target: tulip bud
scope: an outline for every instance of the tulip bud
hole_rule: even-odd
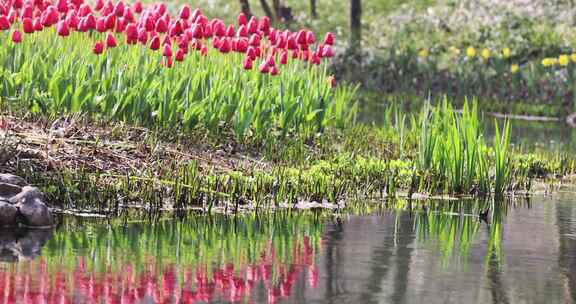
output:
[[[324,39],[324,44],[329,45],[333,45],[334,43],[334,34],[330,32],[327,32]]]
[[[13,32],[11,38],[13,43],[18,44],[22,42],[22,35],[20,31],[16,30],[14,31]]]
[[[61,20],[57,25],[57,34],[62,37],[66,37],[70,34],[67,22],[65,21],[67,20]]]
[[[142,4],[140,0],[136,0],[133,4],[134,13],[135,12],[139,14],[142,12]]]
[[[181,62],[184,60],[185,51],[181,48],[177,50],[175,58],[176,61]]]
[[[93,48],[93,53],[97,55],[102,54],[104,49],[104,43],[101,41],[97,41],[99,42],[96,42]]]
[[[181,19],[188,20],[190,17],[190,7],[188,5],[184,5],[181,9],[179,15]]]
[[[272,68],[271,66],[270,73],[273,77],[274,76],[278,75],[279,71],[279,69],[275,66],[273,66]]]
[[[0,15],[0,30],[7,30],[9,29],[11,24],[10,23],[8,19],[5,15]]]
[[[288,52],[287,50],[283,50],[280,57],[280,62],[282,65],[286,65],[288,62]]]
[[[243,66],[244,70],[251,70],[253,67],[253,63],[252,59],[248,56],[246,56],[243,62]]]
[[[113,48],[117,46],[117,43],[115,38],[112,33],[108,33],[106,37],[106,46],[109,48]]]
[[[332,58],[334,55],[332,48],[330,45],[326,45],[322,50],[322,57]]]
[[[203,45],[202,47],[201,45],[201,49],[200,52],[202,56],[206,56],[208,53],[208,49],[207,47]]]
[[[244,26],[247,24],[247,18],[245,14],[244,13],[240,13],[237,18],[238,27],[239,26],[245,25]]]
[[[145,28],[141,28],[139,29],[138,30],[138,41],[142,44],[144,45],[147,44],[148,38],[148,33]]]
[[[170,57],[172,56],[172,52],[171,45],[169,44],[164,44],[162,52],[162,55],[165,57]]]
[[[154,35],[151,40],[150,47],[150,49],[155,51],[159,49],[160,47],[160,38],[156,35]]]
[[[33,22],[31,18],[24,18],[22,21],[22,25],[24,33],[30,34],[35,32],[34,31]]]
[[[266,74],[270,72],[270,68],[266,61],[264,61],[260,64],[259,69],[259,70],[262,74]]]

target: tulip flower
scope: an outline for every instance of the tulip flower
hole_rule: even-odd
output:
[[[22,25],[24,33],[25,33],[29,34],[34,33],[34,29],[33,22],[31,18],[24,18],[22,21]]]
[[[333,45],[335,40],[334,38],[334,34],[330,32],[327,32],[325,36],[324,41],[323,43],[327,45]]]
[[[208,53],[208,48],[206,46],[202,46],[200,52],[202,56],[206,56]]]
[[[277,67],[276,66],[272,66],[270,70],[270,74],[273,76],[275,76],[279,74],[279,71]]]
[[[164,19],[158,19],[155,25],[155,30],[160,33],[164,33],[167,32],[168,28],[168,27]]]
[[[69,30],[68,23],[65,21],[67,20],[61,20],[57,25],[57,34],[62,37],[66,37],[69,36],[70,32]]]
[[[280,64],[285,65],[288,63],[288,52],[287,50],[283,50],[280,57]]]
[[[253,61],[250,57],[246,56],[243,62],[243,66],[244,70],[251,70],[253,67]]]
[[[191,10],[190,12],[190,7],[188,5],[184,5],[181,9],[179,15],[181,19],[187,20],[190,18]]]
[[[117,43],[115,38],[112,33],[108,33],[106,37],[106,44],[107,48],[113,48],[117,46]]]
[[[172,52],[171,45],[169,44],[164,44],[162,52],[162,55],[165,57],[170,57],[172,56]]]
[[[159,36],[155,35],[151,38],[150,49],[155,51],[159,49],[160,47],[160,40]]]
[[[39,18],[38,18],[34,20],[33,25],[34,31],[40,31],[44,28],[43,27]]]
[[[8,30],[10,27],[10,23],[6,15],[0,15],[0,30]]]
[[[247,18],[245,14],[244,13],[240,13],[237,18],[238,27],[239,26],[245,25],[244,26],[247,24]]]
[[[179,48],[176,53],[175,60],[179,62],[183,61],[184,60],[185,52],[183,49]]]
[[[306,35],[306,41],[308,45],[313,44],[317,41],[316,40],[314,33],[312,31],[308,31]]]
[[[270,67],[267,63],[266,61],[262,61],[262,62],[259,67],[259,71],[263,74],[266,74],[270,72]]]
[[[125,31],[127,44],[136,44],[138,41],[138,30],[135,24],[132,23],[127,26],[126,27]]]
[[[252,17],[248,23],[247,26],[248,32],[249,34],[253,34],[257,32],[258,28],[258,24],[256,18],[254,17]]]
[[[14,31],[13,32],[11,38],[13,43],[18,44],[22,42],[22,35],[20,31],[16,30]]]
[[[142,28],[138,29],[138,40],[141,44],[146,45],[148,40],[148,33],[145,28]]]
[[[332,48],[330,45],[326,45],[322,50],[322,57],[332,58],[334,55]]]
[[[139,14],[142,12],[142,4],[140,0],[136,0],[133,4],[134,13],[135,12]]]
[[[221,52],[225,54],[230,52],[232,48],[230,39],[229,38],[225,38],[221,40],[219,51],[220,49],[220,53]]]
[[[104,43],[101,41],[97,41],[99,42],[96,42],[93,48],[93,53],[97,55],[102,54],[104,49]]]

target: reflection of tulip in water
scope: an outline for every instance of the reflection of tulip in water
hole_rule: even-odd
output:
[[[143,265],[126,264],[119,260],[117,265],[106,265],[107,261],[95,260],[88,256],[75,258],[73,270],[59,260],[47,262],[44,258],[20,264],[16,267],[0,268],[0,303],[135,303],[190,303],[215,301],[240,302],[251,299],[257,286],[266,288],[268,303],[275,303],[290,296],[297,281],[307,277],[309,286],[315,288],[318,284],[318,271],[314,263],[314,249],[309,238],[302,240],[295,240],[287,252],[291,257],[280,257],[271,241],[267,244],[255,263],[240,262],[236,264],[229,262],[213,268],[209,265],[193,266],[171,264],[163,265],[161,261],[149,256]],[[104,270],[92,263],[104,263]]]

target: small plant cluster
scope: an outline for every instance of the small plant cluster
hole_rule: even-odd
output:
[[[461,115],[457,115],[449,103],[445,100],[440,106],[433,109],[426,105],[420,117],[420,132],[418,147],[418,161],[419,169],[425,171],[432,171],[441,178],[432,180],[439,183],[431,188],[440,187],[452,193],[476,193],[501,195],[511,187],[512,171],[510,140],[510,123],[506,121],[502,135],[500,135],[499,127],[496,122],[496,134],[493,147],[490,151],[485,142],[475,103],[470,110],[466,102]]]
[[[202,127],[215,133],[230,127],[241,140],[249,136],[260,137],[271,132],[286,134],[292,133],[310,135],[327,127],[342,126],[350,122],[354,111],[351,102],[354,90],[346,86],[336,86],[336,79],[328,73],[325,61],[333,56],[334,35],[329,33],[319,41],[313,32],[306,30],[294,32],[273,28],[268,17],[256,18],[239,14],[236,24],[227,24],[219,19],[209,19],[198,9],[183,6],[178,15],[172,16],[163,2],[145,6],[138,1],[129,6],[123,2],[99,1],[92,5],[79,0],[37,1],[4,1],[0,3],[0,37],[9,41],[0,49],[0,95],[10,101],[24,105],[33,112],[46,114],[77,113],[146,125],[187,130]]]

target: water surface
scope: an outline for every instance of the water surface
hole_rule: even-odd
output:
[[[405,201],[393,202],[358,215],[326,216],[302,215],[244,216],[236,218],[212,217],[194,217],[183,220],[165,220],[155,224],[143,222],[99,222],[65,218],[59,227],[51,231],[1,231],[0,236],[0,303],[572,303],[576,302],[576,205],[569,195],[560,194],[553,197],[537,197],[505,203],[474,201],[446,201],[409,204]],[[490,209],[488,221],[481,221],[477,215],[486,209]]]

